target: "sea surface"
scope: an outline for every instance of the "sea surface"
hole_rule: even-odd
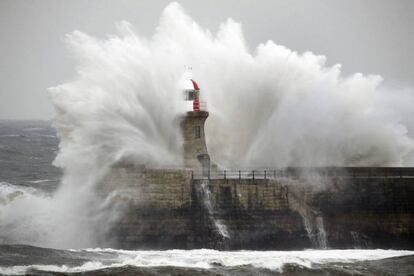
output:
[[[64,249],[54,249],[22,244],[7,244],[0,234],[0,275],[7,275],[157,275],[414,275],[414,251],[388,250],[379,249],[321,250],[283,251],[219,251],[206,249],[190,250],[171,250],[161,251],[143,250],[129,251],[106,248]],[[50,121],[0,121],[0,216],[2,207],[22,194],[18,191],[29,191],[38,193],[51,194],[58,188],[61,172],[51,164],[58,151],[58,139]],[[0,218],[0,225],[5,222]]]

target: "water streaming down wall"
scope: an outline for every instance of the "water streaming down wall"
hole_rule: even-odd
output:
[[[324,227],[323,218],[322,214],[313,210],[313,208],[308,205],[307,201],[307,197],[310,196],[306,191],[300,191],[300,188],[292,186],[289,192],[290,207],[298,212],[301,216],[303,220],[303,224],[307,233],[308,238],[311,243],[313,248],[326,249],[328,245],[326,232]],[[292,180],[287,181],[284,178],[284,183],[288,183]],[[295,182],[296,186],[298,183],[296,180]]]
[[[358,249],[370,248],[369,247],[369,239],[365,236],[356,231],[350,231],[351,238],[352,240],[352,244],[353,248]]]
[[[311,184],[307,183],[310,179],[314,180],[317,177],[317,181],[321,181],[320,176],[315,172],[310,176],[305,170],[294,177],[290,176],[276,175],[272,176],[280,182],[288,186],[289,186],[289,197],[290,207],[296,211],[302,216],[303,224],[310,242],[313,248],[326,249],[328,248],[327,235],[324,226],[323,214],[309,205],[309,197],[311,197],[311,192],[307,190]],[[296,178],[299,176],[305,177],[301,179]],[[269,177],[272,177],[271,173]]]
[[[328,245],[326,233],[323,223],[323,218],[322,216],[318,216],[314,214],[311,212],[299,212],[301,215],[303,219],[304,226],[306,230],[309,239],[312,245],[312,248],[324,249],[328,249]]]
[[[207,213],[209,218],[214,226],[218,234],[224,239],[230,239],[230,235],[224,221],[218,217],[218,215],[215,209],[215,200],[214,196],[211,192],[210,187],[210,182],[207,178],[199,182],[199,185],[195,184],[199,198],[203,205]]]
[[[325,231],[323,217],[321,216],[317,216],[316,219],[316,224],[317,236],[318,244],[317,242],[318,248],[324,249],[327,249],[328,247],[328,243],[326,229]]]

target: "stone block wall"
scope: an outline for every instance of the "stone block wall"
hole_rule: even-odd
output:
[[[362,177],[360,178],[351,178],[333,181],[333,186],[323,191],[313,193],[310,198],[310,205],[323,214],[328,241],[332,247],[347,248],[391,248],[414,249],[414,178],[394,177],[390,178],[370,177]]]
[[[288,188],[275,180],[265,179],[212,179],[207,182],[212,195],[213,215],[205,215],[199,218],[199,224],[203,225],[205,238],[203,240],[203,247],[211,247],[229,249],[295,249],[310,247],[310,243],[303,226],[303,221],[300,215],[296,211],[289,208]],[[218,220],[226,230],[228,237],[221,236],[215,224]],[[192,183],[197,191],[205,180],[196,180]]]
[[[113,167],[111,174],[104,181],[103,189],[107,193],[115,191],[119,194],[115,197],[120,200],[128,200],[132,204],[151,209],[176,209],[187,208],[191,206],[192,172],[188,170],[149,169],[145,169],[132,166]]]
[[[123,210],[122,214],[108,235],[108,240],[115,240],[111,246],[125,249],[148,248],[188,248],[193,238],[193,216],[191,212],[192,198],[192,172],[187,170],[148,169],[131,166],[117,166],[112,169],[112,173],[103,181],[101,193],[114,193],[112,197],[115,203],[120,203]]]
[[[274,180],[266,179],[211,179],[210,183],[213,194],[215,195],[217,208],[232,208],[236,207],[245,210],[253,209],[262,210],[270,210],[277,211],[286,210],[289,208],[288,199],[288,192],[287,187]]]
[[[414,177],[402,177],[388,176],[388,170],[366,170],[357,168],[343,173],[344,169],[340,169],[340,178],[328,168],[323,182],[330,184],[321,189],[311,189],[312,185],[308,180],[297,178],[294,182],[287,179],[220,179],[200,180],[192,179],[192,172],[188,170],[152,170],[130,166],[117,166],[104,182],[100,192],[104,194],[113,193],[112,198],[126,206],[122,215],[111,233],[111,238],[116,237],[116,247],[128,249],[144,248],[161,249],[184,248],[255,249],[299,249],[312,247],[311,238],[306,230],[304,216],[311,215],[314,221],[322,217],[329,247],[338,248],[395,248],[414,249]],[[198,191],[204,180],[211,194],[213,211],[207,210],[204,200]],[[217,227],[217,220],[226,227],[229,237],[223,237]],[[317,182],[322,178],[311,178]]]

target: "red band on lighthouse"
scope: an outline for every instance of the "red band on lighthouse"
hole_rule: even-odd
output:
[[[197,99],[196,98],[193,102],[193,111],[198,112],[200,107],[199,104],[199,100]]]

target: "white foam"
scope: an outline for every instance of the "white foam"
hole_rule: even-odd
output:
[[[6,182],[1,182],[0,180],[0,201],[4,201],[2,203],[9,202],[18,196],[23,195],[34,195],[39,193],[36,189],[29,187],[22,186],[16,185]]]
[[[35,184],[37,184],[52,181],[49,179],[41,179],[37,180],[27,181],[27,182]]]
[[[59,266],[55,265],[38,265],[20,266],[4,267],[0,267],[0,275],[24,275],[31,270],[37,270],[50,272],[69,273],[85,272],[90,271],[101,269],[107,267],[103,265],[99,262],[87,262],[80,266],[72,267],[64,265]]]
[[[205,249],[195,250],[141,251],[135,251],[94,248],[96,249],[75,250],[71,250],[77,252],[112,253],[117,255],[118,261],[108,264],[104,264],[98,261],[87,262],[80,266],[70,267],[65,265],[61,266],[49,265],[40,265],[0,267],[0,273],[16,275],[23,274],[30,269],[35,269],[54,272],[62,272],[69,273],[90,271],[100,269],[125,266],[127,265],[139,267],[153,267],[168,266],[209,269],[217,265],[227,267],[242,266],[249,265],[258,268],[264,268],[272,270],[281,271],[284,264],[296,264],[310,268],[314,264],[341,263],[352,263],[357,261],[372,260],[376,260],[393,257],[414,255],[414,251],[394,250],[325,250],[283,251],[233,251],[229,252]]]
[[[294,263],[309,267],[314,263],[347,262],[353,262],[361,260],[372,260],[414,254],[414,251],[374,250],[318,250],[296,251],[235,251],[229,252],[203,249],[201,250],[179,250],[157,251],[132,251],[124,262],[131,265],[142,266],[155,266],[166,265],[192,267],[209,268],[216,263],[229,267],[234,266],[250,265],[257,267],[272,269],[280,269],[285,263]]]

